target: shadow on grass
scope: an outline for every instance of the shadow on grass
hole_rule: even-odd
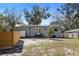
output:
[[[0,49],[0,54],[8,54],[17,53],[21,53],[23,49],[23,47],[24,41],[20,40],[19,41],[13,48]]]
[[[59,38],[52,38],[49,40],[60,41],[65,41]]]

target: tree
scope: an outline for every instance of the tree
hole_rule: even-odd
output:
[[[25,20],[29,23],[27,24],[34,25],[39,25],[41,23],[42,19],[46,19],[50,17],[51,15],[47,12],[49,8],[47,7],[43,8],[39,6],[35,5],[36,6],[33,6],[31,11],[26,11],[28,10],[24,9]]]
[[[73,20],[74,16],[73,15],[75,11],[71,6],[74,5],[70,3],[69,5],[69,3],[67,4],[62,5],[60,9],[57,10],[63,15],[63,19],[65,20],[62,21],[62,25],[66,28],[64,29],[69,30],[73,28],[73,22],[74,18]]]
[[[62,15],[61,18],[57,16],[56,19],[59,19],[57,21],[67,30],[78,28],[79,28],[79,23],[78,25],[79,20],[79,16],[78,18],[79,12],[79,4],[73,3],[68,3],[61,5],[61,7],[57,9],[60,13]]]
[[[0,31],[5,31],[4,26],[3,24],[6,18],[3,14],[0,14]]]
[[[21,14],[20,16],[14,8],[10,8],[12,9],[6,9],[3,14],[7,17],[6,18],[5,22],[7,25],[6,24],[4,28],[8,30],[5,31],[15,31],[16,30],[16,26],[15,28],[16,24],[21,24]]]
[[[79,3],[75,3],[77,4],[74,4],[74,9],[75,7],[76,13],[74,15],[74,23],[76,24],[72,25],[76,28],[79,28]]]

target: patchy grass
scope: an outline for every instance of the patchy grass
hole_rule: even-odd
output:
[[[73,56],[77,55],[75,56],[79,55],[79,39],[65,39],[59,40],[61,39],[57,40],[46,40],[43,42],[38,43],[40,44],[32,44],[28,46],[25,45],[22,53],[23,56]]]

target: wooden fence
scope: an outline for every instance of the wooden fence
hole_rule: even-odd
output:
[[[20,35],[19,32],[0,32],[0,48],[9,48],[14,46],[19,40]]]

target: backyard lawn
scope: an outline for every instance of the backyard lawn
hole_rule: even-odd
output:
[[[79,55],[79,39],[56,39],[52,40],[47,40],[40,42],[39,42],[36,44],[32,43],[34,44],[27,45],[24,45],[22,53],[23,56],[75,56]]]

